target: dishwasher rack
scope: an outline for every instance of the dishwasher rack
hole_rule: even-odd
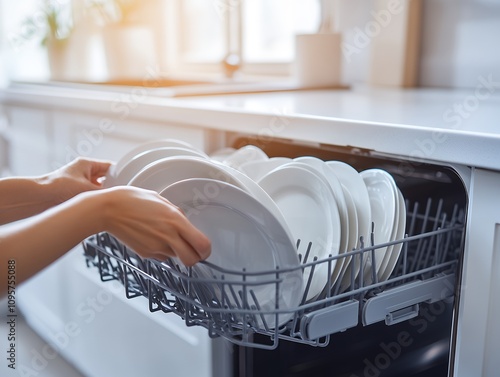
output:
[[[456,205],[444,211],[443,200],[434,201],[429,198],[425,204],[406,202],[407,211],[406,234],[404,238],[375,246],[372,239],[368,246],[361,237],[358,249],[324,259],[308,261],[308,251],[312,245],[299,241],[297,245],[301,264],[297,268],[255,272],[225,270],[206,261],[188,268],[172,259],[162,262],[150,259],[143,259],[108,233],[100,233],[86,239],[83,243],[87,266],[97,268],[102,281],[118,280],[123,284],[126,298],[144,296],[148,299],[150,312],[160,311],[179,315],[187,326],[201,326],[207,329],[210,337],[223,337],[236,344],[265,349],[275,349],[280,339],[318,346],[328,346],[330,335],[362,324],[364,326],[383,321],[389,326],[418,316],[420,304],[453,299],[455,290],[455,274],[462,248],[464,224],[464,210]],[[330,276],[336,263],[341,263],[344,258],[352,258],[351,262],[361,266],[357,275],[351,269],[346,278],[342,274],[335,284],[313,300],[305,301],[315,269],[326,267]],[[283,274],[295,269],[309,270],[299,306],[286,308],[278,306],[282,289]],[[401,244],[401,250],[396,266],[388,280],[378,282],[375,267],[376,249]],[[263,309],[255,293],[262,288],[270,289],[275,298],[273,308]],[[351,283],[345,288],[345,279]],[[364,263],[371,258],[372,264]]]

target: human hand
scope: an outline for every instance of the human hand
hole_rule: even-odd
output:
[[[92,159],[80,158],[76,159],[64,166],[53,172],[49,173],[48,178],[56,203],[61,203],[82,192],[100,189],[102,186],[100,182],[100,178],[104,177],[111,165],[110,162]]]
[[[156,192],[129,186],[123,186],[107,189],[99,194],[105,196],[104,222],[103,226],[105,230],[111,233],[141,256],[145,258],[153,258],[163,261],[170,257],[178,257],[186,266],[190,266],[209,257],[211,250],[210,240],[189,222],[181,210]]]

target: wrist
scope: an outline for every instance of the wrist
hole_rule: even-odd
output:
[[[51,174],[47,174],[34,178],[34,182],[38,185],[40,194],[39,197],[49,204],[49,207],[55,206],[62,203],[59,195],[60,185],[58,179]]]
[[[68,201],[69,202],[76,201],[78,206],[80,206],[82,213],[82,221],[86,224],[83,224],[88,231],[89,235],[98,233],[104,231],[108,231],[107,226],[109,221],[106,219],[109,205],[108,206],[109,199],[104,190],[100,191],[93,191],[81,193]]]
[[[100,214],[99,219],[99,223],[100,231],[112,232],[113,226],[116,220],[116,213],[117,203],[120,199],[117,199],[118,193],[116,188],[110,188],[91,192],[84,194],[92,198],[93,203],[96,207],[96,211]]]

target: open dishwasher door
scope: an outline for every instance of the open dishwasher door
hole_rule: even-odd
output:
[[[470,172],[468,168],[416,163],[367,151],[324,145],[310,146],[276,140],[260,144],[258,139],[247,136],[234,140],[234,147],[238,148],[248,143],[258,145],[270,156],[284,156],[292,158],[303,156],[315,156],[326,161],[335,160],[344,161],[360,171],[372,168],[384,169],[392,175],[406,200],[407,216],[405,236],[407,240],[415,239],[404,244],[397,266],[386,283],[368,282],[357,282],[351,296],[343,297],[336,292],[338,300],[332,299],[335,303],[302,315],[301,339],[282,340],[272,351],[253,346],[235,346],[233,375],[246,376],[335,376],[342,377],[371,376],[452,376],[454,363],[459,294],[458,283],[461,277],[468,195],[467,184]],[[433,255],[443,252],[440,262],[450,263],[450,268],[431,270],[437,261],[431,262]],[[251,342],[269,344],[269,335],[254,334]],[[305,336],[313,332],[317,344],[302,344]]]
[[[360,239],[358,247],[349,252],[312,261],[308,259],[311,242],[302,239],[297,244],[300,263],[296,268],[251,272],[262,279],[252,280],[249,272],[228,270],[211,265],[213,273],[200,275],[173,262],[144,261],[108,233],[99,234],[85,241],[85,252],[88,266],[98,270],[101,280],[122,283],[128,298],[147,296],[150,311],[177,314],[189,326],[206,328],[210,337],[220,337],[229,341],[220,345],[223,354],[232,356],[232,376],[258,376],[448,376],[452,363],[455,337],[453,323],[456,315],[457,283],[461,270],[467,200],[467,191],[463,181],[467,169],[461,169],[461,176],[451,167],[420,163],[416,165],[394,157],[378,155],[372,152],[332,146],[307,146],[276,139],[261,146],[255,137],[235,140],[235,149],[247,144],[258,144],[269,157],[294,157],[312,156],[329,161],[342,161],[354,167],[358,172],[376,169],[390,173],[401,191],[401,207],[405,216],[399,223],[404,224],[400,238],[392,242],[377,244],[373,236],[376,225],[373,220],[370,240]],[[286,272],[305,271],[305,288],[299,305],[291,308],[281,308],[278,299],[274,308],[262,309],[262,299],[256,295],[260,285],[276,285],[271,294],[280,297],[288,291],[280,285]],[[375,269],[380,256],[377,249],[398,250],[388,275],[381,277]],[[312,298],[307,295],[315,271],[327,271],[325,285],[329,288]],[[338,282],[330,286],[330,274],[337,262],[349,258],[355,267],[339,277]],[[214,363],[214,374],[219,376],[229,363]],[[285,323],[277,320],[284,317],[289,318]]]

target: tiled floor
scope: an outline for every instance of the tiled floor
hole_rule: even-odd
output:
[[[16,316],[15,333],[16,371],[8,367],[9,362],[5,356],[7,355],[10,347],[8,338],[10,326],[7,323],[6,309],[7,305],[4,300],[0,300],[0,316],[1,320],[0,325],[0,376],[5,377],[31,376],[42,377],[84,377],[59,355],[55,354],[52,348],[49,348],[45,341],[34,332],[25,321],[21,315]]]

